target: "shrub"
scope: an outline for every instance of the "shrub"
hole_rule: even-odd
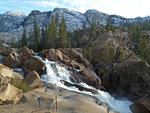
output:
[[[33,90],[31,89],[33,88],[28,85],[27,84],[25,81],[15,80],[11,80],[11,82],[10,83],[19,89],[22,89],[23,92],[27,92],[31,90]]]
[[[141,62],[141,68],[145,67],[146,65],[146,60],[143,58],[142,57],[140,64]]]

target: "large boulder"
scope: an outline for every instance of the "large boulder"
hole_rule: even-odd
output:
[[[71,78],[72,82],[74,82],[81,83],[79,82],[85,83],[98,89],[102,88],[101,87],[101,81],[94,71],[85,69],[83,70],[82,70],[73,74],[72,74]]]
[[[62,63],[66,64],[66,65],[76,69],[80,69],[81,71],[81,69],[85,69],[85,66],[81,63],[76,62],[78,61],[72,60],[63,60]]]
[[[23,76],[18,72],[13,72],[13,80],[16,81],[22,81],[23,80]]]
[[[0,82],[1,84],[10,82],[13,77],[13,70],[1,64],[0,65]]]
[[[0,88],[0,102],[1,106],[3,104],[15,104],[19,102],[23,95],[23,91],[17,88],[10,84],[3,84],[5,85],[1,85]]]
[[[26,68],[27,63],[30,61],[33,56],[31,54],[27,53],[20,53],[20,55],[22,66],[25,66]]]
[[[0,55],[8,57],[6,59],[6,60],[5,64],[9,66],[10,67],[15,68],[13,67],[18,67],[22,64],[21,63],[23,64],[25,59],[26,60],[28,59],[26,58],[31,58],[31,57],[34,53],[34,51],[33,50],[28,48],[25,46],[24,47],[17,49],[13,48],[3,49],[5,50],[0,50]]]
[[[118,63],[120,63],[127,59],[131,56],[135,56],[135,53],[134,53],[126,48],[126,46],[124,47],[118,47],[116,51],[116,53],[114,57],[114,60]]]
[[[20,52],[18,53],[23,53],[34,54],[34,51],[33,50],[28,48],[25,46],[21,48],[20,47],[18,51]]]
[[[103,77],[103,81],[104,87],[111,91],[112,91],[122,96],[125,95],[136,99],[141,97],[149,93],[150,89],[150,66],[148,64],[137,57],[133,55],[126,60],[120,63],[115,64],[115,65],[106,72]]]
[[[19,68],[21,65],[21,61],[20,57],[18,53],[14,51],[13,51],[6,57],[5,64],[7,66],[13,68]]]
[[[105,41],[101,41],[95,42],[93,47],[92,50],[92,55],[91,62],[94,66],[95,65],[98,63],[102,62],[102,61],[106,63],[111,63],[111,61],[115,56],[117,52],[118,46],[119,46],[116,40],[115,40],[111,38],[110,38]]]
[[[89,68],[89,63],[87,59],[83,56],[83,50],[79,48],[75,48],[73,49],[60,49],[60,52],[61,50],[63,54],[64,54],[69,58],[71,59],[69,60],[73,60],[73,61],[83,65],[85,68]],[[65,59],[63,60],[67,60],[69,59]]]
[[[32,49],[30,49],[25,46],[23,47],[18,49],[10,48],[3,50],[0,51],[0,54],[4,56],[6,56],[5,65],[7,65],[7,66],[12,68],[16,68],[26,65],[24,64],[28,62],[26,61],[28,61],[33,57],[32,54],[34,53]]]
[[[45,73],[46,69],[45,63],[39,58],[33,57],[27,62],[26,68],[32,71],[35,71],[39,73],[39,75],[41,75]]]
[[[4,56],[8,56],[11,52],[13,52],[17,50],[13,48],[10,48],[6,49],[0,50],[0,55]]]
[[[92,48],[91,59],[91,64],[93,65],[94,69],[94,70],[98,76],[102,81],[103,76],[108,69],[109,71],[109,67],[113,64],[111,63],[118,63],[122,62],[127,59],[132,55],[133,55],[133,52],[129,51],[123,43],[121,46],[120,42],[119,42],[114,38],[110,38],[103,40],[99,41],[99,40],[95,42]],[[88,53],[86,53],[87,55],[88,57]]]
[[[140,99],[135,102],[133,102],[135,103],[131,105],[130,108],[131,109],[133,113],[150,113],[150,95],[146,96]]]
[[[65,57],[62,52],[56,49],[50,49],[48,50],[44,50],[41,54],[47,58],[48,60],[53,61],[60,60],[58,61],[63,61],[64,57]],[[69,59],[69,58],[68,57],[68,59]]]
[[[22,65],[23,72],[24,71],[29,70],[34,71],[34,70],[40,74],[41,75],[45,73],[45,71],[46,67],[44,62],[39,58],[37,58],[28,53],[22,53],[20,54]]]
[[[89,62],[84,58],[83,54],[83,50],[79,48],[70,49],[66,48],[61,49],[63,48],[59,49],[55,49],[43,50],[45,51],[41,52],[41,55],[49,60],[55,61],[59,61],[67,65],[68,66],[78,69],[89,69]]]
[[[0,64],[0,84],[9,83],[12,79],[17,80],[19,79],[20,81],[22,78],[22,77],[19,73],[12,71],[14,70],[10,68],[6,66],[5,66],[2,64]]]
[[[30,86],[34,88],[40,87],[44,85],[42,81],[41,80],[40,76],[39,75],[36,71],[31,71],[30,73],[25,76],[24,81]]]

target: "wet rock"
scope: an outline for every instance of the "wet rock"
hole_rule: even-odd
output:
[[[150,95],[148,95],[134,102],[130,107],[130,109],[131,109],[133,113],[150,113]]]
[[[88,91],[94,94],[99,94],[97,90],[92,89],[83,87],[77,84],[73,84],[63,80],[61,82],[65,83],[64,84],[64,85],[69,86],[73,86],[77,88],[81,91]]]
[[[0,56],[0,63],[4,64],[5,62],[6,57],[1,55]]]
[[[96,104],[101,105],[103,104],[103,102],[96,98],[94,98]]]
[[[76,83],[78,83],[82,82],[94,87],[98,89],[102,88],[101,87],[101,81],[94,71],[85,69],[83,70],[82,70],[76,73],[72,74],[73,79],[76,81],[78,82]]]
[[[108,113],[119,113],[121,112],[115,111],[111,111]]]

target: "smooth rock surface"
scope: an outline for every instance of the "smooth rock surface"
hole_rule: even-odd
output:
[[[36,71],[31,71],[30,73],[25,76],[24,81],[30,86],[34,88],[35,88],[39,87],[44,86],[44,85],[39,75]]]
[[[0,88],[0,104],[15,104],[19,102],[23,95],[23,91],[17,88],[10,84],[3,84],[5,85],[1,85]]]

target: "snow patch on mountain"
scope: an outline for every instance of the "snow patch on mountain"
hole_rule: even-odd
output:
[[[9,11],[5,13],[4,14],[4,15],[8,15],[17,16],[26,16],[23,12],[19,11]]]
[[[75,11],[64,8],[55,8],[53,11],[52,15],[50,15],[55,17],[56,14],[59,14],[60,19],[59,22],[61,20],[62,16],[64,17],[67,28],[68,29],[66,30],[71,32],[77,29],[82,29],[85,23],[86,27],[90,27],[90,23],[86,20],[86,18],[82,13]]]
[[[107,24],[107,20],[109,15],[108,15],[97,10],[89,9],[91,10],[87,10],[84,15],[85,15],[85,16],[90,23],[91,25],[92,23],[93,22],[98,23],[98,20],[100,24],[105,25]]]
[[[44,27],[47,24],[52,20],[52,16],[54,16],[55,17],[58,12],[59,18],[59,23],[61,20],[63,14],[65,21],[67,29],[67,31],[73,32],[73,31],[78,29],[82,29],[84,26],[89,27],[91,26],[92,22],[100,23],[102,25],[106,25],[108,20],[108,18],[110,18],[112,23],[117,26],[122,25],[129,23],[135,22],[142,22],[147,19],[150,19],[150,17],[149,16],[142,18],[140,17],[128,19],[117,15],[109,15],[93,9],[87,10],[84,14],[77,11],[71,10],[64,8],[56,8],[52,11],[49,11],[41,12],[37,10],[34,10],[27,16],[23,13],[19,11],[7,12],[3,14],[0,14],[0,32],[4,32],[7,34],[11,34],[11,35],[15,34],[14,36],[14,38],[18,39],[15,37],[21,38],[22,33],[24,28],[26,28],[27,32],[27,34],[32,31],[33,31],[33,27],[35,18],[36,18],[37,23],[40,28]],[[2,36],[0,33],[0,40]],[[8,35],[6,36],[11,36],[9,35]],[[13,37],[11,37],[9,38],[13,38]],[[6,39],[8,39],[7,37]],[[10,39],[12,40],[14,39]]]

